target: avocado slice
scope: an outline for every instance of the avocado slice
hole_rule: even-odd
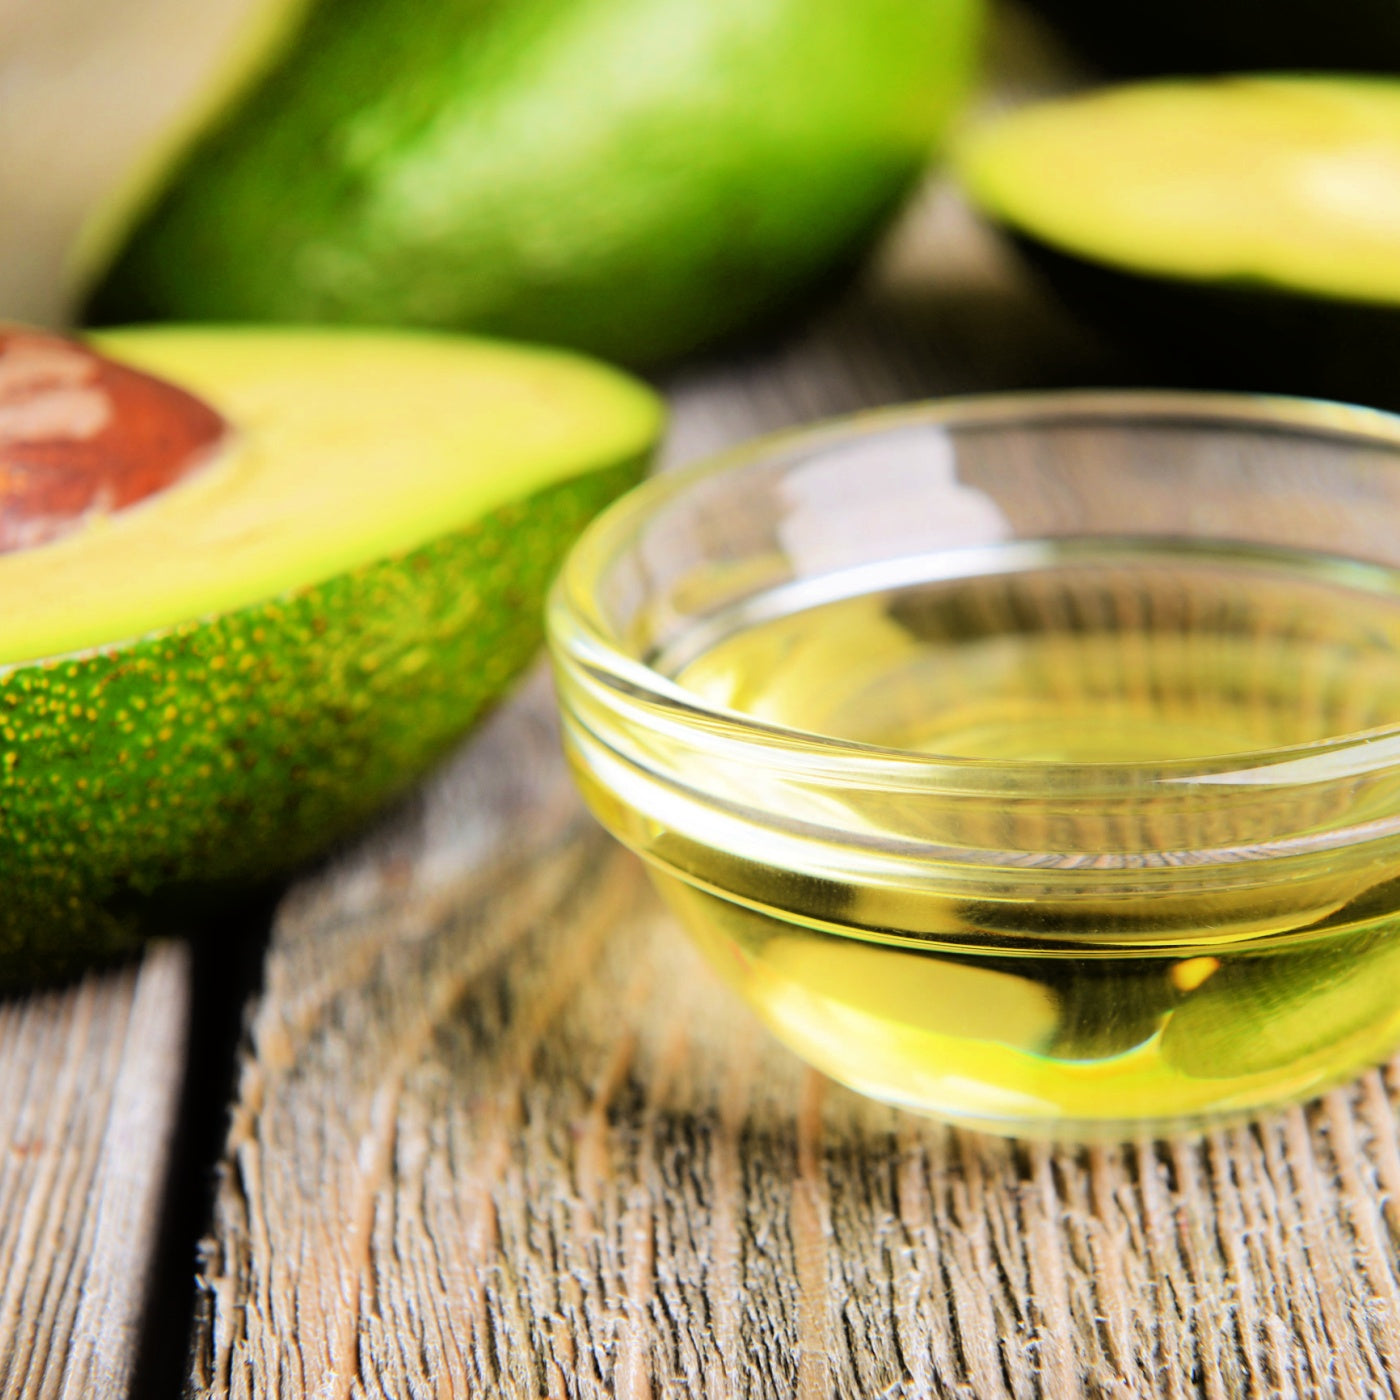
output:
[[[163,319],[347,322],[459,328],[574,346],[634,365],[674,358],[770,315],[852,260],[919,175],[972,76],[982,0],[568,0],[444,0],[425,9],[409,0],[311,0],[288,24],[265,24],[256,69],[173,168],[144,177],[147,199],[118,250],[112,215],[94,216],[106,233],[85,240],[89,266],[105,266],[86,304],[89,323]]]
[[[208,459],[122,510],[90,511],[49,542],[0,553],[0,595],[23,602],[0,613],[0,980],[26,979],[126,945],[160,916],[221,887],[273,879],[316,854],[413,781],[488,706],[537,648],[543,593],[557,560],[590,515],[642,474],[661,419],[655,396],[617,372],[562,353],[425,334],[282,329],[161,328],[113,331],[95,341],[104,356],[176,386],[209,406],[229,428]],[[0,462],[5,460],[5,354],[0,345]]]
[[[1175,383],[1290,391],[1395,405],[1400,396],[1400,82],[1373,78],[1263,76],[1140,83],[1032,105],[971,131],[956,154],[958,172],[974,204],[1007,230],[1069,303],[1103,328],[1150,355],[1155,377]]]

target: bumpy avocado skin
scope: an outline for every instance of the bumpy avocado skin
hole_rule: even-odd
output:
[[[824,274],[850,261],[917,178],[967,84],[975,57],[982,0],[445,0],[427,7],[396,0],[317,0],[277,66],[198,143],[135,229],[87,303],[90,323],[159,319],[290,320],[461,328],[582,348],[634,366],[675,358],[773,313]]]
[[[542,601],[551,574],[586,520],[644,473],[638,458],[550,486],[408,554],[371,563],[304,590],[106,649],[5,668],[0,681],[0,985],[43,979],[124,950],[151,931],[153,915],[163,907],[182,909],[220,887],[274,879],[318,853],[421,774],[501,692],[540,643]]]

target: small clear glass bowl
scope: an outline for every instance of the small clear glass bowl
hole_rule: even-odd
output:
[[[883,411],[761,442],[704,466],[651,480],[600,517],[574,549],[552,593],[548,621],[567,756],[592,810],[647,863],[659,889],[707,956],[782,1040],[827,1074],[873,1096],[989,1131],[1099,1137],[1192,1123],[1310,1094],[1390,1052],[1400,1035],[1400,571],[1400,419],[1365,409],[1278,399],[1154,393],[1077,393],[961,400]],[[693,669],[748,634],[762,643],[696,684]],[[745,665],[764,671],[749,702]]]

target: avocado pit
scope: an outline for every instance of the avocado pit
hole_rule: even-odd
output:
[[[154,376],[117,363],[80,344],[46,333],[15,327],[0,329],[0,554],[27,549],[61,538],[95,517],[116,513],[162,492],[207,464],[230,432],[224,418],[195,396]]]

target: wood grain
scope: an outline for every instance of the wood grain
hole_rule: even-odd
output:
[[[547,695],[538,683],[380,840],[299,893],[282,913],[249,1048],[204,1267],[192,1391],[212,1395],[922,1396],[1377,1395],[1394,1393],[1400,1338],[1400,1065],[1376,1072],[1308,1107],[1197,1138],[1078,1149],[1010,1143],[957,1132],[866,1102],[820,1078],[771,1041],[698,960],[657,903],[638,867],[583,816],[553,755]]]
[[[1317,1104],[1207,1136],[1072,1150],[962,1134],[864,1101],[824,1080],[778,1047],[694,956],[639,871],[584,815],[557,757],[547,684],[539,676],[395,822],[296,893],[281,912],[254,1018],[203,1268],[189,1390],[191,1395],[704,1397],[1373,1396],[1394,1393],[1400,1373],[1400,1066],[1374,1072]],[[668,455],[675,462],[789,421],[920,394],[1053,377],[1108,379],[1117,371],[1014,280],[945,191],[935,188],[870,280],[806,331],[750,360],[692,372],[671,386],[677,416]]]
[[[182,1073],[190,985],[188,950],[181,944],[155,944],[137,967],[89,977],[75,988],[0,1001],[0,1392],[7,1397],[119,1396],[126,1393],[135,1363]]]

